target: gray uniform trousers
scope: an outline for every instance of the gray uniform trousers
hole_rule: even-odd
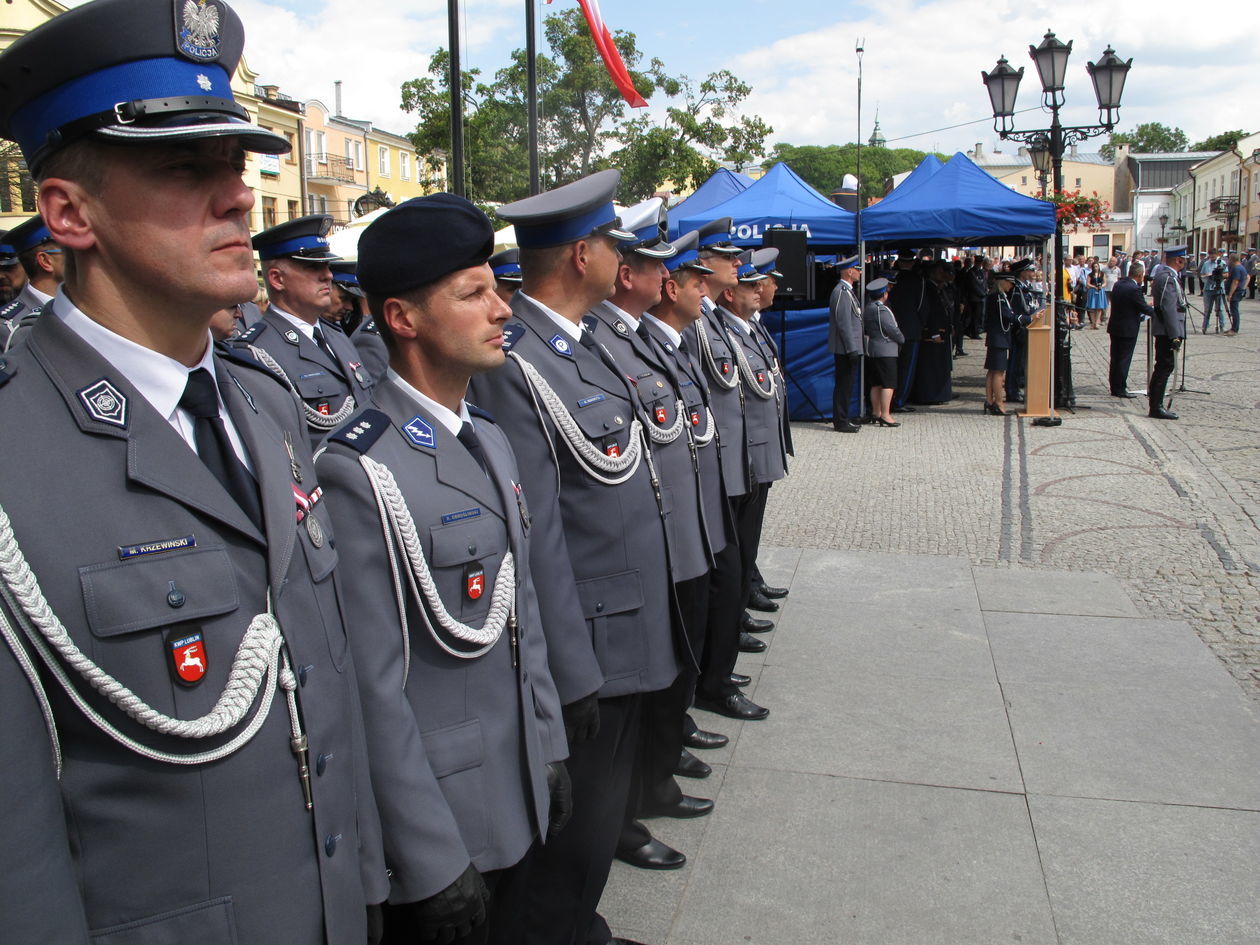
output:
[[[263,688],[245,716],[266,703],[271,711],[250,741],[220,760],[183,766],[144,758],[101,733],[47,673],[42,674],[65,765],[58,781],[43,716],[9,646],[0,645],[0,795],[8,861],[0,879],[0,909],[6,942],[86,945],[90,932],[113,945],[237,945],[266,942],[341,945],[366,938],[365,903],[381,901],[387,891],[377,816],[371,793],[354,667],[342,619],[332,527],[322,503],[304,510],[295,499],[294,485],[308,495],[318,487],[293,400],[267,371],[216,358],[219,392],[249,454],[261,492],[264,531],[250,520],[186,442],[113,365],[103,359],[51,311],[44,312],[20,350],[5,356],[0,380],[0,504],[50,606],[82,653],[159,712],[186,721],[206,715],[219,698],[246,628],[272,602],[296,680],[295,694],[309,748],[313,811],[305,807],[284,692]],[[130,738],[152,749],[185,754],[215,747],[246,728],[245,720],[223,735],[201,740],[157,734],[127,717],[70,668],[69,683],[84,701]],[[190,686],[177,679],[182,642],[200,634],[202,647]]]

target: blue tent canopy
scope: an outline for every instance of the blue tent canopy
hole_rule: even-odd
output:
[[[903,182],[882,200],[877,206],[902,201],[910,194],[926,183],[939,171],[945,166],[934,154],[928,153]]]
[[[742,192],[754,183],[752,178],[731,171],[725,168],[720,168],[689,196],[669,210],[669,238],[674,239],[687,231],[678,228],[676,221],[680,220],[685,216],[697,214]]]
[[[942,168],[899,199],[894,199],[896,193],[862,213],[863,238],[874,242],[945,243],[956,245],[981,245],[1010,244],[1044,238],[1054,232],[1056,216],[1053,204],[1017,193],[994,179],[961,153],[956,153]]]
[[[678,233],[695,229],[716,218],[730,216],[733,221],[733,243],[743,246],[761,246],[764,232],[775,227],[805,230],[810,246],[847,246],[856,243],[854,214],[837,206],[806,183],[786,163],[776,163],[764,176],[742,192],[722,202],[699,211],[671,212],[671,220],[677,220]]]

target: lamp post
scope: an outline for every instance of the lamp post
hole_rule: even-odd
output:
[[[1167,213],[1162,213],[1158,218],[1161,228],[1161,234],[1158,240],[1161,246],[1161,251],[1166,242],[1165,230],[1169,219]]]
[[[1094,87],[1100,118],[1099,125],[1064,127],[1060,121],[1060,109],[1064,103],[1064,88],[1072,41],[1064,44],[1049,30],[1038,47],[1029,46],[1029,53],[1037,69],[1043,92],[1043,105],[1052,115],[1049,129],[1018,131],[1013,126],[1017,93],[1025,69],[1014,69],[1003,55],[990,73],[982,73],[982,79],[990,95],[995,129],[1000,137],[1035,144],[1044,140],[1050,161],[1054,194],[1063,190],[1062,159],[1067,145],[1112,131],[1117,121],[1124,84],[1132,62],[1119,59],[1109,45],[1097,62],[1086,63]],[[1062,227],[1056,221],[1054,254],[1056,273],[1063,260]]]
[[[1048,136],[1043,134],[1035,137],[1029,144],[1029,153],[1040,187],[1040,195],[1043,200],[1046,196],[1048,179],[1051,169],[1051,156]]]

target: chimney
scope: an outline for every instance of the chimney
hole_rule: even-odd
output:
[[[335,88],[335,114],[338,118],[342,116],[342,80],[335,80],[334,84]]]
[[[265,98],[268,100],[275,101],[278,97],[278,86],[274,85],[263,85],[261,89]]]
[[[1028,156],[1028,150],[1026,146],[1020,145],[1017,149],[1017,155],[1022,158]]]
[[[1069,156],[1072,158],[1078,158],[1078,145],[1075,143],[1071,143],[1069,151]]]
[[[981,142],[976,142],[975,147],[974,154],[977,159],[983,155],[982,144]]]

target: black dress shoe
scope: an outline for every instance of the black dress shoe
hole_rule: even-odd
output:
[[[681,752],[680,758],[674,773],[679,776],[696,779],[703,779],[709,777],[713,769],[695,756],[684,747]]]
[[[711,813],[715,805],[711,799],[682,795],[677,802],[667,805],[645,805],[642,816],[649,817],[667,817],[681,819],[697,818]]]
[[[746,653],[759,653],[767,650],[767,644],[763,641],[741,630],[739,644],[739,651]]]
[[[775,612],[779,610],[779,605],[774,601],[759,592],[754,590],[750,597],[748,608],[764,612]]]
[[[1179,415],[1172,411],[1158,406],[1150,408],[1148,415],[1152,418],[1167,420],[1175,420],[1179,419]]]
[[[789,588],[775,587],[762,583],[754,589],[769,599],[776,600],[781,599],[787,596],[789,592]]]
[[[750,633],[764,633],[774,629],[775,625],[772,621],[754,617],[745,612],[741,622],[741,630]]]
[[[730,718],[749,721],[765,719],[769,714],[769,710],[753,702],[741,693],[736,692],[717,700],[712,700],[697,694],[696,699],[696,706]]]
[[[724,734],[697,729],[684,736],[683,743],[688,748],[700,750],[721,748],[729,743],[729,738]]]
[[[614,938],[610,940],[610,945],[644,945],[644,943],[634,940],[619,938]]]
[[[731,684],[740,687],[744,687],[750,684],[751,680],[751,676],[732,672],[729,677]]]
[[[1117,396],[1127,399],[1135,399],[1139,396],[1135,393],[1126,390]]]
[[[847,433],[855,433],[860,432],[861,428],[859,425],[849,421],[845,421],[837,423],[833,423],[833,428],[836,432]]]
[[[616,858],[628,864],[642,869],[659,870],[672,870],[681,868],[686,862],[685,855],[657,839],[653,838],[641,847],[631,850],[617,849]],[[629,941],[615,939],[613,941]]]
[[[891,413],[912,413],[916,412],[916,408],[908,405],[904,405],[899,407],[895,406],[891,408]]]

